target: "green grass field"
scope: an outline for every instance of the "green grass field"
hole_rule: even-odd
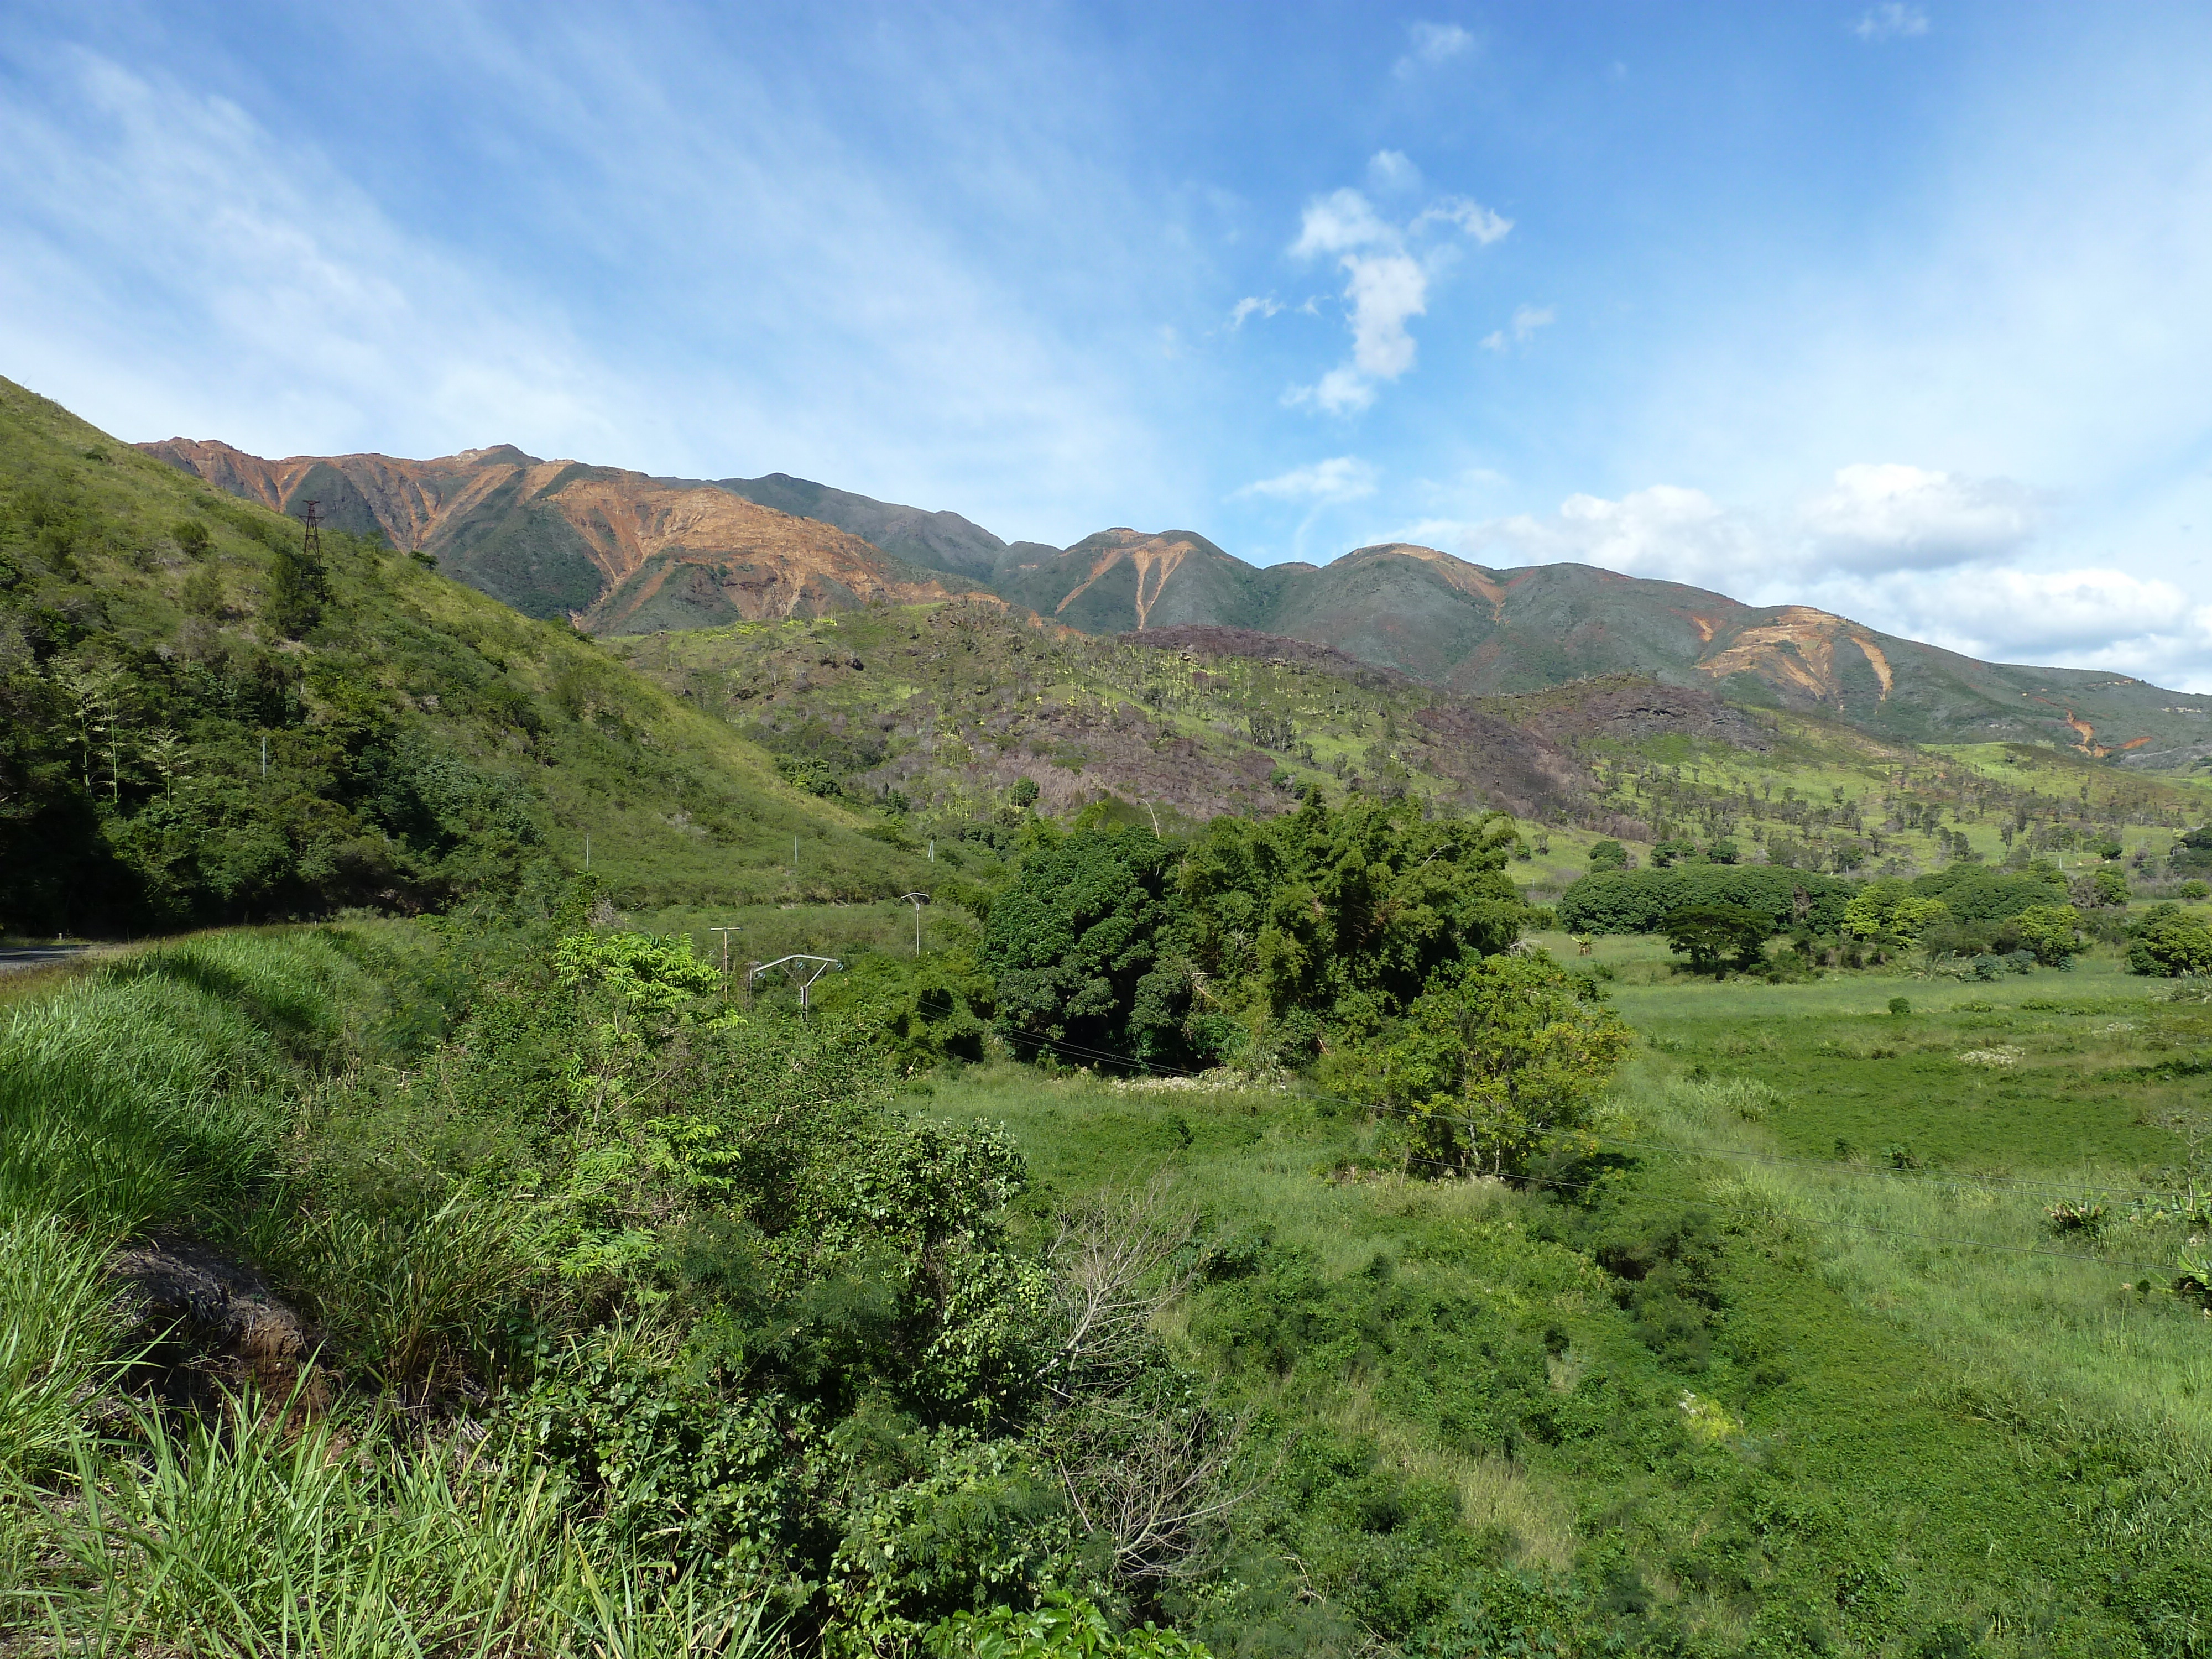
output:
[[[1364,1345],[1298,1349],[1270,1375],[1239,1367],[1249,1325],[1238,1283],[1202,1292],[1179,1323],[1188,1352],[1247,1404],[1314,1433],[1350,1434],[1407,1482],[1445,1492],[1464,1527],[1502,1539],[1506,1559],[1535,1569],[1573,1563],[1726,1651],[2091,1653],[2197,1651],[2205,1604],[2203,1559],[2212,1431],[2212,1322],[2164,1288],[2189,1223],[2125,1216],[2132,1191],[2173,1192],[2185,1147],[2153,1120],[2203,1098],[2175,1059],[2202,1054],[2212,1012],[2091,958],[2075,970],[1975,987],[1863,974],[1802,986],[1708,985],[1675,977],[1620,986],[1615,1000],[1642,1036],[1588,1158],[1551,1194],[1392,1174],[1376,1127],[1309,1093],[1139,1089],[1002,1066],[938,1082],[921,1109],[1009,1124],[1033,1164],[1044,1204],[1164,1177],[1229,1236],[1257,1235],[1311,1275],[1294,1325],[1372,1309],[1378,1277],[1419,1285],[1428,1312],[1466,1304],[1547,1332],[1550,1382],[1567,1402],[1594,1390],[1598,1425],[1552,1443],[1471,1444],[1451,1428],[1453,1386],[1434,1340],[1378,1328]],[[1688,1217],[1718,1239],[1710,1326],[1684,1335],[1610,1296],[1588,1252],[1608,1227],[1662,1237]],[[2112,1218],[2100,1235],[2052,1231],[2051,1205],[2105,1195]],[[1620,971],[1658,966],[1655,940],[1601,940],[1596,958]],[[1276,1542],[1328,1531],[1310,1516]]]

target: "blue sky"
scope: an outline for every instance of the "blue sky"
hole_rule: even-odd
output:
[[[1832,610],[1988,656],[2101,666],[2212,690],[2212,6],[1893,3],[866,7],[52,5],[0,0],[0,369],[127,437],[222,437],[257,453],[442,453],[486,443],[695,477],[787,471],[1060,544],[1109,525],[1189,528],[1262,563],[1411,538],[1500,566],[1565,558]]]

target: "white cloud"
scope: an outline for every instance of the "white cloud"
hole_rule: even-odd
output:
[[[1891,1],[1870,8],[1851,25],[1851,32],[1863,41],[1878,42],[1903,38],[1916,38],[1928,34],[1930,26],[1928,15],[1921,7]]]
[[[1799,520],[1821,560],[1857,568],[1936,568],[2001,556],[2017,550],[2034,535],[2042,514],[2034,495],[2008,479],[1977,480],[1901,464],[1856,464],[1838,470],[1832,489],[1802,505]]]
[[[1979,479],[1901,464],[1854,464],[1838,470],[1829,489],[1778,511],[1759,512],[1725,505],[1699,489],[1662,484],[1628,493],[1616,501],[1583,493],[1570,496],[1553,517],[1524,516],[1456,526],[1459,546],[1495,549],[1500,556],[1543,562],[1573,559],[1632,574],[1709,585],[1752,603],[1780,603],[1824,582],[1875,581],[2013,562],[2027,551],[2043,520],[2043,504],[2036,495],[2007,479]]]
[[[1293,258],[1304,258],[1324,253],[1340,252],[1381,243],[1395,245],[1401,240],[1398,231],[1378,216],[1365,197],[1356,190],[1344,188],[1310,202],[1302,213],[1300,235],[1288,251]]]
[[[1467,198],[1447,197],[1431,205],[1416,216],[1408,228],[1418,234],[1433,224],[1455,224],[1480,244],[1486,246],[1504,237],[1513,228],[1513,222]]]
[[[1533,339],[1537,330],[1554,323],[1557,314],[1553,307],[1537,307],[1523,305],[1516,308],[1512,317],[1510,336],[1506,330],[1494,331],[1480,343],[1485,349],[1501,354],[1515,344],[1525,346]]]
[[[1370,187],[1380,192],[1402,192],[1417,189],[1423,180],[1419,168],[1402,152],[1384,149],[1373,155],[1368,162],[1367,175]]]
[[[1951,573],[1935,584],[1898,580],[1867,589],[1869,598],[1887,611],[1912,617],[1923,637],[1981,655],[2080,658],[2161,637],[2205,636],[2204,620],[2175,585],[2106,567],[2040,572],[2004,568]]]
[[[1288,251],[1296,258],[1335,254],[1346,278],[1342,297],[1349,303],[1353,351],[1352,362],[1330,371],[1311,387],[1292,387],[1285,402],[1341,414],[1371,406],[1377,382],[1397,380],[1415,367],[1418,346],[1406,326],[1412,319],[1426,313],[1431,282],[1454,252],[1449,244],[1413,249],[1414,241],[1432,228],[1455,227],[1480,245],[1493,242],[1510,232],[1511,223],[1465,198],[1446,197],[1424,209],[1402,228],[1379,215],[1363,192],[1346,187],[1310,201],[1303,211],[1299,234]]]
[[[1376,471],[1370,464],[1352,457],[1336,457],[1249,484],[1234,492],[1237,497],[1261,496],[1285,501],[1323,504],[1351,501],[1373,495],[1376,486]]]
[[[1394,71],[1401,79],[1409,78],[1424,68],[1437,66],[1474,50],[1477,44],[1476,36],[1460,25],[1416,21],[1407,27],[1411,50],[1394,64]]]
[[[1812,605],[1899,637],[1920,640],[1986,660],[2113,670],[2185,690],[2212,690],[2212,605],[2200,605],[2176,582],[2102,565],[2038,569],[2031,557],[2043,503],[2016,484],[1900,465],[1858,465],[1839,469],[1830,489],[1782,511],[1762,513],[1728,506],[1699,489],[1662,484],[1612,498],[1571,495],[1555,514],[1474,520],[1430,517],[1395,538],[1441,547],[1492,567],[1571,562],[1707,588],[1753,605]]]
[[[1346,294],[1352,302],[1355,365],[1361,374],[1374,380],[1395,380],[1414,367],[1416,344],[1405,328],[1409,319],[1425,313],[1429,276],[1422,264],[1407,254],[1393,253],[1345,260],[1349,276]]]
[[[1232,331],[1240,329],[1246,319],[1255,313],[1263,319],[1274,317],[1284,310],[1284,306],[1271,295],[1264,298],[1249,296],[1239,301],[1232,308],[1229,325]]]
[[[1289,407],[1316,407],[1332,414],[1352,413],[1370,407],[1376,399],[1375,387],[1350,366],[1341,366],[1328,372],[1313,386],[1295,386],[1286,391],[1282,401]]]

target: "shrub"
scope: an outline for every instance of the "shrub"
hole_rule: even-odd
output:
[[[916,960],[874,951],[851,963],[846,971],[826,981],[816,994],[816,1003],[826,1012],[846,1012],[889,1053],[894,1065],[906,1073],[926,1068],[948,1058],[974,1061],[984,1059],[984,1043],[995,1008],[991,982],[966,952],[932,952]]]
[[[2070,886],[2069,895],[2078,906],[2093,908],[2114,908],[2124,907],[2132,896],[2124,875],[2118,870],[2098,869],[2075,880]]]
[[[2069,964],[2078,947],[2081,917],[2073,906],[2034,906],[2013,917],[2011,926],[2021,948],[2032,953],[2036,962],[2043,965],[2057,967]]]
[[[2140,975],[2172,977],[2212,973],[2212,928],[2170,902],[2155,906],[2130,927],[2129,971]]]
[[[1586,1122],[1595,1094],[1632,1042],[1629,1027],[1595,1001],[1595,988],[1542,956],[1495,957],[1471,964],[1415,1001],[1405,1019],[1382,1038],[1332,1058],[1328,1079],[1338,1091],[1405,1117],[1413,1127],[1414,1162],[1423,1170],[1480,1169],[1492,1174],[1521,1174],[1540,1148]]]
[[[1618,840],[1602,839],[1593,843],[1587,856],[1589,867],[1594,872],[1620,871],[1626,866],[1628,856],[1625,848]]]
[[[2169,856],[2169,866],[2177,873],[2198,871],[2212,871],[2212,823],[2184,832],[2179,836]]]
[[[1830,877],[1771,866],[1699,865],[1659,871],[1595,872],[1570,884],[1556,906],[1560,927],[1577,933],[1656,933],[1671,912],[1690,906],[1728,905],[1760,912],[1776,932],[1797,922],[1797,895],[1805,896],[1804,924],[1819,933],[1840,932],[1846,904],[1857,890],[1854,884]]]

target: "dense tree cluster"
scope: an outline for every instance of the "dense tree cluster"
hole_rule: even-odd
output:
[[[1189,842],[1084,823],[1067,835],[1041,823],[1015,882],[991,903],[981,962],[994,976],[1002,1028],[1018,1048],[1115,1066],[1201,1065],[1255,1056],[1309,1058],[1325,1037],[1366,1036],[1409,1007],[1439,972],[1510,947],[1528,914],[1503,871],[1513,841],[1510,822],[1500,817],[1427,818],[1413,803],[1356,797],[1333,809],[1314,791],[1297,811],[1270,820],[1220,817]]]

